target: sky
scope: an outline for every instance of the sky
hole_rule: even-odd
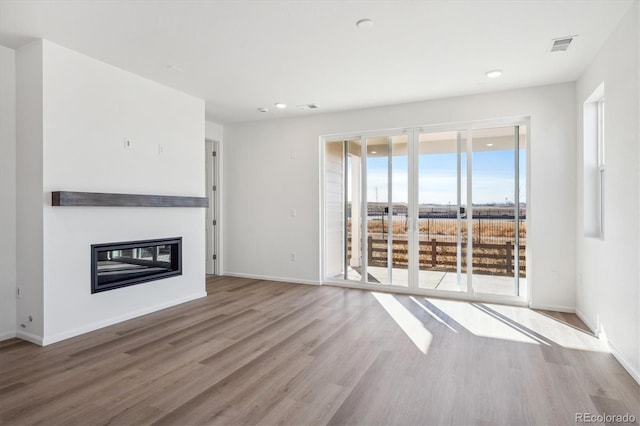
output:
[[[514,152],[506,151],[482,151],[473,153],[473,204],[501,204],[514,201]],[[451,153],[421,155],[419,159],[419,204],[455,205],[457,201],[456,181],[457,175],[456,153]],[[368,201],[386,202],[388,189],[388,157],[368,157],[367,162],[367,183]],[[406,156],[394,156],[393,160],[392,191],[394,202],[408,202],[408,165]],[[526,152],[523,148],[520,152],[520,202],[526,202]],[[462,204],[466,204],[466,154],[462,156]]]

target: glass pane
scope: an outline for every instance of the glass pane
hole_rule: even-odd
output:
[[[390,283],[388,257],[388,219],[390,203],[389,194],[389,180],[390,161],[389,138],[384,137],[366,139],[367,159],[366,169],[367,191],[367,210],[368,248],[367,271],[368,275],[366,281],[370,283]]]
[[[468,172],[468,155],[467,151],[468,139],[468,132],[461,132],[460,152],[461,164],[460,189],[461,194],[460,217],[460,234],[459,243],[460,247],[459,254],[460,258],[459,262],[460,264],[458,282],[459,289],[466,292],[468,289],[467,259],[468,237]]]
[[[408,244],[407,227],[408,205],[408,135],[403,135],[367,138],[367,217],[368,221],[367,258],[367,282],[408,286]]]
[[[151,240],[140,242],[127,242],[92,245],[92,293],[99,292],[176,275],[181,275],[181,239],[173,239],[169,240]]]
[[[477,130],[473,130],[472,191],[473,212],[471,236],[473,245],[473,286],[475,292],[493,294],[514,296],[518,294],[516,287],[516,271],[518,267],[516,248],[516,211],[519,215],[519,201],[516,197],[516,168],[515,127],[502,127]]]
[[[459,154],[459,148],[466,137],[466,132],[451,131],[434,133],[420,133],[418,140],[418,262],[419,267],[418,280],[418,288],[457,291],[466,291],[466,285],[460,282],[462,278],[458,273],[462,263],[460,243],[463,229],[460,218],[464,216],[464,209],[466,193],[458,190],[458,176],[459,168],[461,176],[466,176],[466,153]],[[467,185],[465,179],[462,185]]]
[[[350,280],[354,280],[361,281],[362,235],[361,216],[362,192],[361,169],[361,140],[354,140],[352,141],[347,141],[347,155],[346,159],[347,163],[347,194],[345,206],[345,217],[347,228],[346,233],[347,241],[346,278]]]
[[[171,245],[159,245],[122,250],[111,250],[99,252],[97,265],[98,283],[100,285],[108,284],[112,282],[137,277],[149,276],[158,272],[164,272],[172,270],[171,255]]]
[[[325,188],[326,242],[327,246],[326,257],[326,274],[328,278],[341,279],[360,280],[359,266],[360,254],[360,227],[359,223],[360,189],[360,141],[337,141],[325,143]]]
[[[519,190],[519,251],[517,264],[519,262],[519,296],[527,296],[526,261],[527,229],[527,174],[527,148],[528,138],[526,126],[520,126],[519,133],[519,182],[518,186]]]
[[[408,144],[409,139],[407,135],[395,136],[391,138],[392,148],[392,199],[391,230],[392,240],[391,244],[392,250],[392,268],[391,272],[392,276],[391,281],[393,285],[408,287],[408,238],[407,229],[408,207]]]

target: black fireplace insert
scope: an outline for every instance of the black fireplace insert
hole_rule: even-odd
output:
[[[182,237],[174,238],[100,244],[91,245],[91,292],[95,293],[165,278],[182,275]]]

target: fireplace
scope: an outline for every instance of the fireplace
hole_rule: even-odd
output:
[[[182,275],[182,237],[175,238],[100,244],[91,245],[91,292],[95,293],[175,276]]]

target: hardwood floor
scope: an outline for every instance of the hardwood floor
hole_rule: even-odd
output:
[[[147,424],[167,425],[206,424],[575,424],[575,413],[631,414],[640,419],[640,388],[574,315],[538,312],[523,308],[395,295],[324,286],[320,287],[236,278],[209,278],[207,288],[210,296],[42,348],[16,339],[0,342],[0,424],[62,424],[66,425]]]

